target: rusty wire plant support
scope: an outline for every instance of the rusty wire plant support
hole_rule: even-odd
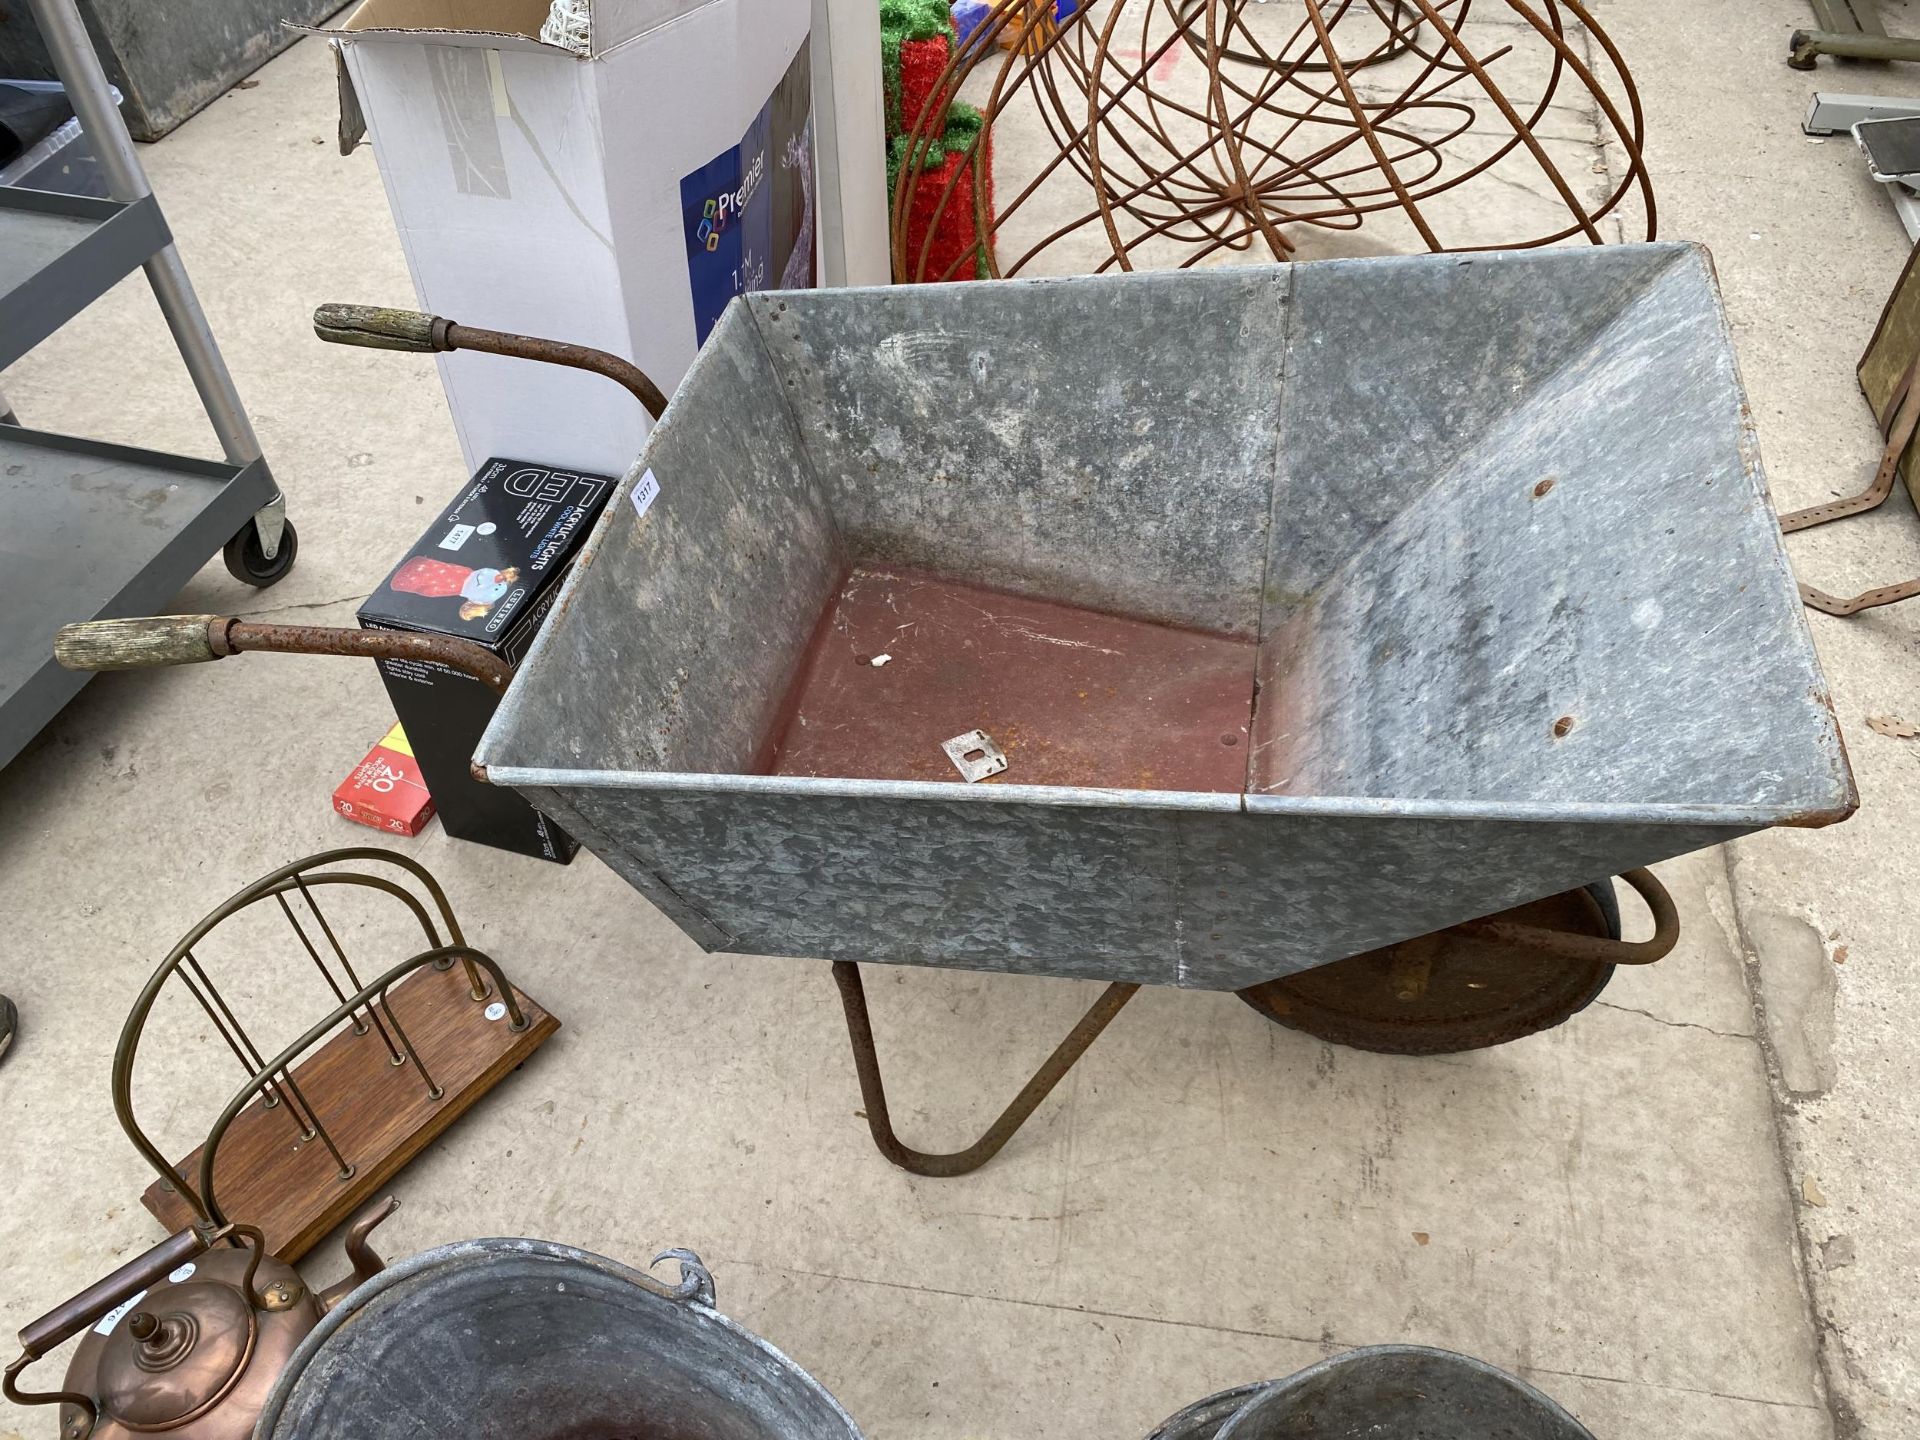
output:
[[[991,276],[1216,264],[1235,258],[1292,259],[1303,227],[1350,231],[1395,211],[1409,228],[1376,249],[1474,250],[1655,237],[1655,202],[1643,158],[1643,106],[1620,53],[1579,0],[1088,0],[1062,22],[1051,20],[1052,0],[1001,0],[952,56],[908,141],[893,199],[893,260],[896,280],[950,280],[967,255],[930,274],[931,237],[967,170]],[[927,240],[907,254],[908,196],[950,161],[941,139],[948,105],[957,98],[978,106],[986,120],[939,184]],[[1537,193],[1538,214],[1490,227],[1488,199],[1516,185]],[[1042,160],[1031,175],[1009,173],[1009,161],[1036,151]],[[993,148],[995,126],[1019,127]],[[1593,166],[1595,141],[1608,159]],[[984,174],[995,153],[1000,175]]]

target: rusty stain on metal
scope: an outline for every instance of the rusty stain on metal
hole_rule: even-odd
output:
[[[1655,203],[1645,163],[1642,102],[1620,53],[1579,0],[1506,0],[1474,9],[1473,0],[1305,0],[1303,9],[1226,0],[1089,0],[1056,24],[1050,0],[1003,0],[954,52],[907,138],[892,201],[894,277],[903,280],[949,280],[980,257],[994,278],[1053,268],[1037,262],[1069,237],[1110,250],[1099,270],[1193,266],[1246,250],[1284,261],[1297,248],[1292,226],[1351,231],[1381,212],[1400,212],[1429,251],[1524,248],[1574,239],[1603,243],[1600,221],[1638,197],[1643,239],[1656,235]],[[1481,178],[1512,183],[1523,172],[1560,213],[1554,221],[1466,245],[1447,222],[1467,209],[1432,202]],[[1542,124],[1555,106],[1589,111],[1625,162],[1594,194],[1590,178],[1569,179],[1549,151]],[[991,176],[993,130],[1004,120],[1027,131],[1036,117],[1045,133],[1037,172]],[[936,269],[930,257],[943,218],[970,174],[975,227],[987,240]],[[949,109],[964,89],[985,119],[966,146],[950,152],[945,141]],[[909,254],[908,217],[930,215],[924,242]]]
[[[964,782],[941,746],[975,730],[989,735],[1013,764],[1020,783],[1236,793],[1246,784],[1247,752],[1241,745],[1252,711],[1256,642],[1251,638],[1206,633],[1003,592],[914,570],[860,566],[833,592],[763,753],[765,774]],[[880,652],[893,657],[884,668],[872,663]]]
[[[1424,937],[1420,940],[1406,942],[1396,947],[1389,978],[1396,999],[1405,1002],[1417,1001],[1425,995],[1432,975],[1433,953],[1436,947]]]

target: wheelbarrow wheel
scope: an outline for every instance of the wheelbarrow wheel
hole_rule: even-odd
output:
[[[1452,1053],[1502,1044],[1558,1025],[1595,1000],[1616,969],[1611,963],[1520,951],[1448,929],[1241,990],[1242,1000],[1276,1023],[1348,1047],[1384,1053],[1424,1055]],[[1616,940],[1621,938],[1620,911],[1611,880],[1518,906],[1491,919]]]

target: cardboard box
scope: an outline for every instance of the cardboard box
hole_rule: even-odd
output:
[[[815,239],[808,0],[600,0],[589,7],[580,52],[539,39],[549,0],[363,0],[329,35],[343,64],[342,147],[352,145],[364,117],[422,309],[461,323],[582,343],[632,360],[670,395],[726,301],[739,290],[814,284]],[[437,359],[467,465],[493,454],[537,454],[578,471],[622,473],[637,453],[650,422],[628,392],[595,374],[461,351]]]
[[[362,627],[438,633],[478,641],[513,666],[524,656],[559,589],[559,581],[614,490],[613,478],[497,457],[487,462],[359,610]],[[498,699],[480,680],[437,662],[381,659],[379,666],[393,707],[409,739],[444,827],[453,836],[567,864],[579,843],[512,791],[482,783],[471,776],[470,761]]]
[[[396,722],[333,793],[334,809],[345,818],[380,830],[412,837],[418,835],[434,815],[434,804],[402,725]]]

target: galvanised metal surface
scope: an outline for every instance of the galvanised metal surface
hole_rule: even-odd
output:
[[[681,1266],[680,1286],[671,1288],[615,1262],[564,1245],[528,1239],[478,1239],[433,1249],[388,1267],[333,1308],[294,1354],[268,1399],[255,1434],[258,1440],[409,1440],[426,1435],[468,1440],[552,1440],[604,1436],[702,1437],[706,1440],[861,1440],[858,1429],[827,1390],[775,1347],[716,1312],[711,1276],[690,1251],[667,1251]]]
[[[1706,253],[1689,245],[1649,245],[886,290],[754,295],[729,310],[624,484],[653,502],[611,505],[475,756],[494,781],[522,788],[709,949],[1240,989],[1781,823],[1823,825],[1851,813],[1855,793],[1772,515]],[[1018,761],[987,782],[792,777],[757,773],[816,624],[852,564],[909,564],[967,583],[1259,641],[1249,782],[1239,794],[1022,785]]]
[[[1359,1436],[1404,1436],[1430,1440],[1595,1440],[1592,1434],[1552,1399],[1512,1376],[1477,1359],[1425,1346],[1383,1345],[1355,1349],[1266,1385],[1241,1386],[1196,1403],[1162,1424],[1149,1440],[1345,1440]]]
[[[1192,1404],[1166,1420],[1150,1435],[1149,1440],[1214,1440],[1222,1427],[1250,1401],[1276,1382],[1256,1382],[1216,1393]]]
[[[757,295],[745,303],[791,403],[807,465],[854,562],[906,567],[1100,610],[1235,635],[1257,634],[1266,543],[1263,531],[1277,445],[1276,414],[1292,267],[1249,267],[1195,277],[1168,275],[1018,284]]]
[[[1796,590],[1759,477],[1758,458],[1703,251],[1688,246],[1606,250],[1595,268],[1461,259],[1369,266],[1366,285],[1319,266],[1300,266],[1282,432],[1301,441],[1282,445],[1270,575],[1290,572],[1284,515],[1323,493],[1393,490],[1397,503],[1279,628],[1268,623],[1252,785],[1256,793],[1756,806],[1785,818],[1834,810],[1847,782],[1806,628],[1781,603]],[[1556,289],[1572,289],[1567,327],[1550,346],[1536,339],[1525,371],[1483,351],[1480,369],[1424,381],[1421,391],[1466,390],[1432,423],[1436,439],[1454,451],[1421,463],[1371,434],[1397,430],[1392,378],[1355,369],[1414,325],[1441,338],[1474,325],[1476,295],[1497,295],[1507,311],[1501,330],[1527,333],[1526,316],[1554,312]],[[1340,450],[1325,460],[1323,416],[1340,414]],[[1396,471],[1338,469],[1385,451]],[[1320,362],[1328,353],[1345,353],[1345,374]]]

